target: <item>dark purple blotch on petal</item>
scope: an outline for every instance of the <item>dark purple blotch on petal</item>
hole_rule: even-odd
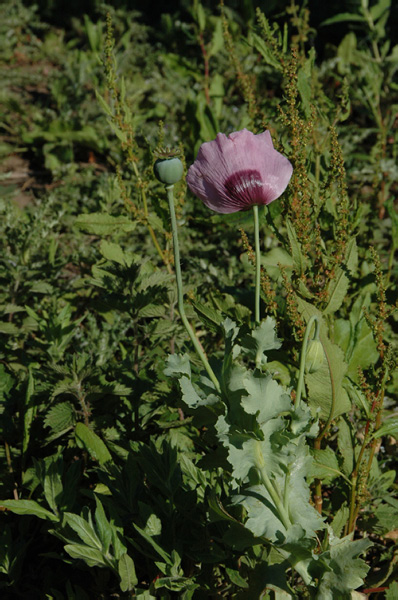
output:
[[[224,183],[226,194],[244,209],[246,203],[248,208],[254,204],[262,202],[264,190],[263,189],[263,183],[259,171],[252,169],[246,169],[232,173]]]

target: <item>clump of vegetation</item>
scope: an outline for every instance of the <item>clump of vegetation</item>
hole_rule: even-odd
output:
[[[396,597],[397,454],[397,249],[398,245],[397,168],[398,47],[392,37],[394,13],[390,1],[357,4],[356,13],[336,12],[319,25],[325,33],[336,23],[345,24],[345,36],[322,46],[308,8],[292,2],[281,15],[265,14],[247,2],[240,13],[228,0],[211,9],[197,1],[162,16],[162,32],[148,24],[148,15],[96,4],[91,15],[70,18],[64,29],[51,23],[51,6],[37,8],[18,2],[3,2],[0,23],[3,120],[1,124],[0,395],[1,518],[0,585],[4,598],[204,598],[352,598],[354,591],[390,600]],[[252,211],[214,214],[192,194],[178,174],[192,164],[202,143],[246,128],[256,134],[269,130],[276,150],[291,162],[294,174],[282,197]],[[158,159],[177,163],[178,175],[166,175],[153,165]]]

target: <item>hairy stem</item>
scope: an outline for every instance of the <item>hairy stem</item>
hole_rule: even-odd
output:
[[[181,319],[198,355],[201,360],[204,367],[216,389],[220,394],[221,390],[220,385],[210,365],[198,340],[194,333],[192,328],[186,316],[185,312],[183,296],[183,289],[182,276],[180,262],[180,257],[178,235],[177,222],[175,213],[173,189],[174,185],[166,186],[172,229],[175,268],[177,288],[178,308]]]
[[[253,205],[254,224],[255,246],[255,287],[255,319],[256,323],[260,323],[260,294],[261,272],[261,258],[260,251],[259,228],[259,222],[258,205]]]

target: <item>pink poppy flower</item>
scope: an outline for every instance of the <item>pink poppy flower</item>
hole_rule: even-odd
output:
[[[283,193],[289,182],[293,171],[293,167],[287,158],[274,149],[269,131],[256,135],[246,129],[227,135],[219,133],[214,141],[202,143],[195,161],[188,170],[187,183],[192,192],[197,196],[211,209],[219,213],[231,213],[248,209],[254,205],[265,205],[269,204]]]

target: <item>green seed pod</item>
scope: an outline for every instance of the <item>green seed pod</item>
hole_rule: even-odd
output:
[[[161,182],[166,185],[171,185],[179,181],[183,174],[183,164],[179,158],[174,157],[172,158],[160,158],[155,162],[154,167],[154,173],[157,179]]]
[[[314,339],[309,343],[306,355],[305,369],[306,373],[314,373],[320,369],[323,365],[325,359],[323,347],[321,341],[318,339]]]

